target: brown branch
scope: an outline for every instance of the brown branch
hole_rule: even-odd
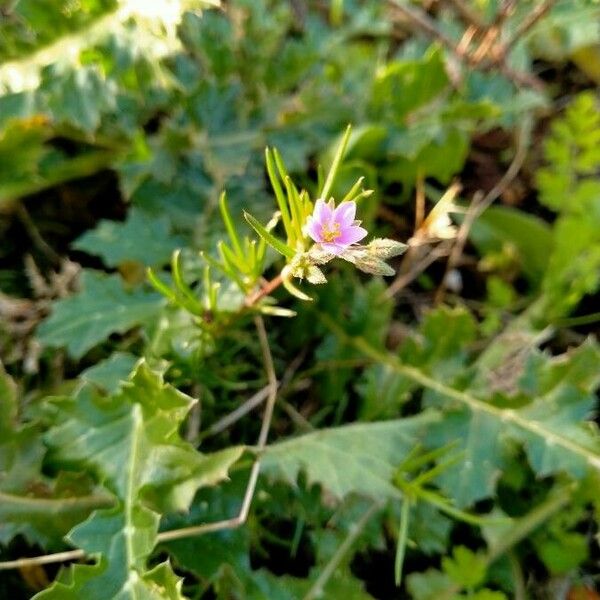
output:
[[[556,0],[545,0],[540,3],[525,17],[509,40],[504,45],[502,51],[502,57],[505,57],[511,50],[514,46],[545,14],[550,11],[553,6],[556,2]]]
[[[424,31],[442,43],[462,60],[467,58],[466,54],[461,52],[456,43],[438,28],[434,20],[429,17],[424,11],[414,8],[402,3],[398,0],[387,0],[394,6],[395,10],[420,27]]]
[[[469,54],[464,42],[456,43],[437,27],[436,23],[424,11],[413,8],[403,4],[398,0],[388,0],[393,6],[395,10],[442,44],[453,53],[458,60],[462,62],[485,71],[497,69],[517,86],[524,86],[531,87],[539,91],[544,89],[544,83],[534,75],[514,70],[504,62],[506,52],[503,48],[498,51],[494,50],[493,55],[489,61],[483,61],[483,52],[473,55]],[[484,51],[493,49],[489,41],[498,35],[489,33],[488,41],[482,42],[486,44]]]
[[[449,2],[467,25],[473,26],[478,29],[484,29],[486,25],[481,15],[469,6],[462,0],[447,0]]]
[[[518,135],[516,152],[512,161],[507,170],[495,186],[483,197],[481,190],[475,195],[471,204],[459,229],[455,243],[449,255],[444,274],[435,296],[435,302],[440,303],[444,298],[446,286],[445,282],[450,271],[457,265],[464,250],[469,233],[474,222],[495,200],[499,198],[518,174],[525,160],[528,146],[530,128],[527,122],[521,128]]]
[[[264,297],[270,294],[278,287],[283,283],[283,279],[281,274],[280,274],[270,281],[266,283],[258,290],[248,295],[244,301],[244,307],[251,307]]]

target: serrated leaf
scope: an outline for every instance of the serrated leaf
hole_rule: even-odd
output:
[[[418,572],[408,575],[407,580],[407,586],[413,600],[438,600],[443,593],[447,593],[454,586],[448,575],[435,569],[429,569],[424,572]]]
[[[19,533],[31,542],[50,545],[58,543],[75,524],[88,516],[91,511],[102,506],[110,506],[113,500],[105,494],[95,493],[85,482],[81,485],[74,485],[74,480],[68,484],[68,497],[63,490],[65,476],[52,480],[41,472],[46,452],[40,426],[33,421],[23,425],[18,422],[16,387],[0,365],[0,542],[6,544]]]
[[[270,475],[284,478],[294,485],[300,471],[305,471],[309,481],[317,482],[339,499],[352,492],[360,493],[378,498],[401,496],[400,492],[391,482],[396,467],[421,437],[425,429],[439,418],[433,413],[424,413],[417,417],[374,423],[360,423],[311,433],[295,439],[274,444],[267,449],[262,464],[262,471]]]
[[[484,557],[475,553],[463,546],[458,546],[454,548],[452,558],[445,556],[442,560],[443,571],[448,575],[453,582],[460,586],[470,589],[477,587],[483,582],[486,574],[487,564]]]
[[[106,84],[98,68],[78,65],[76,69],[67,64],[57,64],[46,68],[41,85],[41,91],[44,98],[44,104],[48,107],[56,121],[90,133],[94,131],[99,127],[103,114],[114,108],[116,104],[116,91],[114,87]]]
[[[116,352],[106,359],[98,362],[81,373],[81,377],[83,380],[98,386],[110,393],[115,393],[118,389],[121,383],[127,380],[127,379],[139,358],[131,354],[123,352]]]
[[[75,358],[80,358],[91,348],[104,340],[112,333],[122,333],[157,316],[163,303],[162,297],[153,293],[148,293],[140,289],[129,292],[124,288],[122,281],[118,275],[105,275],[91,270],[83,271],[80,291],[74,296],[55,302],[52,315],[37,329],[38,337],[42,343],[49,346],[66,346],[70,354]]]
[[[108,398],[94,394],[91,390],[84,388],[75,399],[57,399],[56,405],[61,423],[48,433],[45,440],[52,449],[52,459],[55,464],[76,465],[95,473],[99,481],[114,494],[117,504],[114,508],[97,511],[69,533],[70,542],[99,559],[95,566],[75,565],[65,583],[58,581],[37,597],[42,598],[118,598],[122,600],[140,598],[181,598],[176,579],[167,566],[152,572],[146,572],[146,561],[155,545],[160,516],[157,510],[186,510],[197,488],[203,485],[212,485],[226,477],[228,468],[243,452],[243,448],[230,448],[216,455],[203,456],[179,437],[178,429],[194,401],[165,383],[142,362],[119,393]]]
[[[154,217],[143,211],[133,208],[124,223],[107,220],[102,220],[96,228],[85,233],[74,242],[73,247],[89,254],[100,256],[107,267],[116,267],[130,261],[134,261],[149,267],[157,267],[166,264],[169,260],[173,251],[185,244],[183,239],[171,233],[171,228],[168,216]]]
[[[512,439],[523,443],[528,452],[532,466],[543,475],[566,470],[573,477],[580,478],[590,469],[600,472],[600,438],[596,425],[588,419],[594,398],[590,388],[598,385],[595,379],[581,388],[562,384],[550,391],[546,390],[545,398],[540,398],[518,409],[501,408],[490,402],[487,397],[481,398],[481,392],[462,391],[428,375],[420,369],[404,364],[391,354],[379,351],[363,338],[351,338],[333,321],[328,319],[326,323],[328,327],[349,344],[360,350],[370,358],[387,365],[419,386],[426,388],[429,398],[428,403],[455,411],[457,405],[467,409],[459,413],[459,422],[466,430],[457,432],[452,436],[468,446],[465,450],[473,449],[473,460],[469,465],[471,477],[467,483],[461,484],[461,490],[470,490],[472,497],[463,492],[462,500],[466,503],[484,496],[490,491],[482,491],[473,481],[474,475],[485,480],[495,475],[490,468],[502,462],[501,449],[506,441]],[[445,471],[441,483],[446,483],[448,494],[453,498],[458,494],[454,484],[460,477],[449,477],[450,468]],[[484,455],[488,462],[477,462],[476,450],[486,452],[491,440],[498,445],[496,450]],[[433,423],[427,428],[432,435],[436,429],[445,435],[444,430]],[[457,468],[464,468],[453,466],[455,476]]]
[[[503,422],[495,416],[479,412],[459,411],[446,414],[442,423],[433,426],[428,432],[427,442],[437,447],[458,441],[458,445],[452,450],[462,457],[457,465],[447,469],[436,479],[451,496],[458,507],[470,506],[474,501],[493,495],[496,482],[504,467],[502,434]]]

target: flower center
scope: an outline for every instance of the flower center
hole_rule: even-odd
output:
[[[322,237],[325,242],[332,242],[341,236],[341,225],[337,222],[327,224],[323,224],[321,232]]]

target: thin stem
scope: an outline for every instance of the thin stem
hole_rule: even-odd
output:
[[[401,519],[396,550],[395,561],[395,583],[397,587],[401,586],[403,566],[408,537],[408,527],[410,512],[410,500],[408,496],[405,496],[402,501]]]
[[[464,60],[467,56],[466,53],[460,51],[454,41],[450,38],[438,28],[436,23],[423,11],[409,6],[403,3],[399,0],[388,0],[398,12],[417,25],[424,31],[439,41],[454,53],[455,53],[460,60]]]
[[[348,536],[336,551],[315,582],[304,597],[303,600],[314,600],[323,596],[323,589],[339,565],[360,535],[369,521],[373,516],[382,506],[380,503],[373,503],[357,523],[353,525]]]
[[[452,4],[456,11],[467,24],[475,27],[478,29],[483,29],[486,25],[481,15],[465,3],[464,0],[449,0],[449,3]]]
[[[412,268],[406,272],[399,274],[390,286],[386,289],[385,294],[386,298],[391,298],[415,279],[429,267],[434,262],[440,258],[448,255],[448,247],[446,244],[442,244],[429,252],[419,261],[414,264]]]
[[[283,279],[282,274],[280,274],[270,281],[266,283],[258,290],[248,295],[243,303],[247,307],[251,307],[264,297],[270,294],[278,287],[283,283]]]
[[[29,214],[23,203],[18,202],[16,206],[16,212],[18,217],[34,245],[56,266],[60,266],[62,262],[61,258],[58,254],[46,241],[42,236]]]
[[[243,524],[247,519],[256,486],[260,468],[260,456],[253,464],[239,515],[230,519],[188,527],[162,533],[158,535],[158,542],[169,541],[203,534],[216,531],[235,528]],[[278,383],[276,377],[274,366],[263,319],[258,315],[254,320],[262,352],[265,369],[267,376],[269,392],[256,448],[259,452],[265,448],[271,423],[277,392]]]
[[[258,335],[269,388],[269,394],[268,396],[258,441],[258,447],[261,451],[266,445],[276,399],[278,385],[272,357],[263,318],[257,315],[254,320]]]
[[[556,0],[545,0],[537,5],[523,20],[517,28],[513,35],[502,48],[502,55],[506,56],[518,41],[551,9],[556,2]]]
[[[495,186],[483,197],[480,191],[474,198],[459,229],[455,243],[449,255],[444,274],[435,296],[436,303],[440,303],[444,297],[446,287],[445,282],[450,271],[455,267],[463,253],[469,233],[475,221],[495,200],[501,196],[518,174],[525,160],[530,138],[530,127],[528,121],[520,129],[518,134],[516,151],[512,161],[505,173]]]
[[[368,341],[361,337],[353,337],[346,333],[332,318],[325,314],[319,313],[322,322],[342,340],[376,361],[389,366],[392,370],[403,375],[414,382],[439,394],[462,404],[474,412],[488,414],[505,423],[544,439],[547,443],[564,449],[578,456],[594,469],[600,470],[600,456],[581,444],[566,437],[559,431],[545,427],[543,423],[523,417],[517,410],[501,408],[483,401],[470,394],[448,386],[432,378],[416,367],[404,364],[395,356],[387,352],[379,350],[370,345]]]
[[[83,550],[72,550],[63,552],[44,555],[35,557],[23,558],[10,561],[0,562],[0,570],[18,569],[30,567],[36,565],[42,565],[81,559],[85,557],[85,554]]]
[[[203,440],[214,435],[221,433],[262,403],[268,396],[270,391],[270,386],[268,385],[258,391],[237,408],[209,427],[201,436]]]

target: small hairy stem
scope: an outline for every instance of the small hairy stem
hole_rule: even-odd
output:
[[[265,284],[258,290],[248,295],[244,302],[245,307],[250,307],[256,304],[260,300],[274,291],[278,287],[283,283],[283,279],[281,274],[280,274]]]

